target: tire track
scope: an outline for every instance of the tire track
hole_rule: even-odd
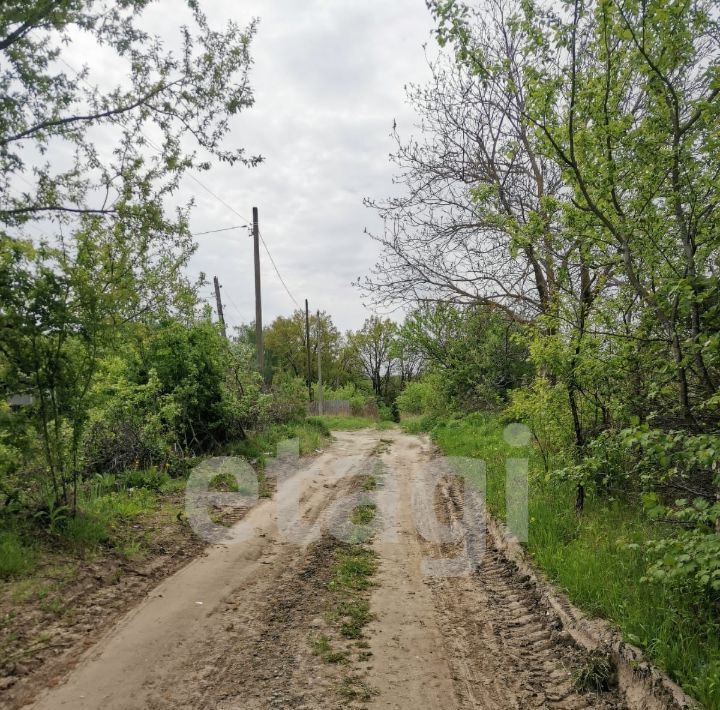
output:
[[[561,622],[542,605],[540,592],[495,547],[490,536],[485,534],[481,498],[460,478],[451,474],[442,480],[435,498],[435,509],[439,520],[449,520],[460,536],[473,564],[473,572],[465,577],[434,578],[431,582],[446,638],[453,639],[454,651],[449,657],[456,677],[464,679],[458,693],[461,707],[503,710],[509,708],[548,708],[556,710],[591,708],[622,708],[623,704],[616,693],[581,693],[575,690],[572,675],[588,661],[587,654],[575,645],[563,631]],[[435,554],[448,552],[423,541],[423,546],[433,548]],[[466,500],[472,513],[466,516]]]
[[[383,458],[389,481],[393,481],[396,512],[394,541],[377,547],[385,566],[384,584],[373,597],[373,609],[380,609],[373,646],[376,657],[370,681],[381,689],[373,708],[445,708],[499,710],[534,708],[564,710],[592,708],[620,710],[625,707],[616,691],[597,694],[576,691],[572,676],[589,661],[587,653],[575,645],[556,616],[543,604],[540,592],[494,546],[490,535],[486,535],[483,505],[478,493],[434,457],[430,444],[416,438],[397,433],[391,450]],[[437,681],[441,705],[428,691],[428,684],[421,679],[446,675],[450,684]],[[393,599],[399,588],[405,598]]]

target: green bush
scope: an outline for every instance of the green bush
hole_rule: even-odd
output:
[[[90,412],[90,422],[85,435],[84,448],[85,468],[87,472],[107,472],[118,473],[128,470],[148,467],[155,463],[167,462],[173,459],[175,447],[179,439],[179,405],[171,394],[165,393],[155,370],[150,371],[145,382],[141,384],[132,382],[123,362],[118,360],[107,363],[108,370],[97,384],[93,395],[100,403]]]
[[[503,412],[504,422],[521,422],[528,426],[542,458],[545,470],[549,471],[559,466],[570,464],[572,459],[571,454],[573,447],[572,433],[573,429],[567,404],[567,393],[563,385],[552,385],[547,379],[539,377],[535,379],[530,387],[515,390],[510,393],[510,403]]]
[[[361,395],[357,394],[349,399],[351,414],[354,416],[362,416],[364,413],[368,403],[370,400],[372,398],[366,395]]]
[[[395,416],[391,407],[381,402],[378,405],[378,412],[379,420],[383,422],[390,422],[395,420]]]
[[[149,467],[151,468],[126,471],[121,478],[122,483],[128,488],[147,489],[154,491],[159,492],[168,484],[170,477],[165,470],[154,467]]]
[[[442,376],[438,373],[432,373],[419,380],[408,383],[396,399],[400,412],[405,415],[436,414],[446,412],[448,407],[448,398],[442,387]]]
[[[274,379],[271,392],[272,396],[268,400],[268,408],[267,413],[271,423],[282,423],[302,420],[306,415],[308,397],[306,384],[302,378],[281,374]]]
[[[648,542],[646,546],[649,565],[647,580],[671,586],[688,593],[699,600],[704,598],[717,608],[720,603],[720,536],[717,532],[717,526],[720,519],[720,503],[711,504],[705,499],[700,497],[691,502],[684,500],[676,500],[676,510],[667,510],[658,504],[657,495],[645,496],[645,501],[655,515],[669,518],[693,527],[669,536]]]

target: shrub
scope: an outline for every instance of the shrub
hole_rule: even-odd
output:
[[[510,403],[503,412],[503,419],[507,422],[521,422],[529,427],[543,460],[545,470],[548,471],[557,466],[569,463],[573,446],[572,431],[573,431],[567,404],[567,394],[563,385],[552,385],[546,378],[536,378],[530,387],[515,390],[510,393]]]
[[[402,414],[411,415],[418,415],[422,414],[435,416],[449,412],[449,397],[444,387],[442,373],[436,372],[427,375],[420,380],[409,382],[397,398],[397,406]]]
[[[672,519],[693,527],[668,537],[647,542],[647,551],[649,566],[646,580],[672,585],[695,596],[708,598],[716,604],[720,603],[720,534],[716,531],[720,517],[720,502],[711,505],[706,499],[699,497],[691,502],[683,499],[676,501],[674,510],[668,510],[659,504],[657,496],[650,494],[643,498],[651,515]]]
[[[102,381],[97,388],[105,395],[103,403],[92,410],[84,444],[85,468],[87,472],[96,471],[117,473],[138,467],[145,467],[172,459],[174,447],[177,443],[177,422],[179,414],[179,407],[171,395],[163,395],[161,385],[156,373],[152,369],[145,384],[138,384],[128,381],[126,372],[114,372],[111,380]]]
[[[147,469],[130,470],[124,473],[121,480],[126,487],[136,489],[148,489],[159,493],[169,481],[170,477],[165,469],[159,469],[156,467],[151,467]]]
[[[362,416],[366,409],[370,399],[371,398],[365,395],[360,395],[358,394],[350,398],[350,408],[352,416]]]
[[[392,408],[384,403],[380,402],[378,405],[378,413],[380,421],[394,421],[395,419]]]
[[[274,379],[272,389],[272,395],[268,402],[268,407],[267,411],[270,421],[276,423],[282,423],[301,420],[305,417],[308,397],[305,383],[302,378],[281,374]]]

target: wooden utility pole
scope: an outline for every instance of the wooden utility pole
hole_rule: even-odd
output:
[[[261,375],[264,371],[264,356],[263,337],[262,316],[260,262],[259,237],[258,208],[253,207],[253,228],[254,254],[255,294],[255,317],[256,339],[256,353],[257,367]]]
[[[311,355],[310,340],[308,300],[305,298],[305,339],[306,349],[307,371],[307,384],[309,400],[312,400],[312,390],[311,367]]]
[[[226,325],[225,322],[222,302],[221,299],[220,289],[221,287],[217,276],[214,276],[214,284],[217,309],[218,316],[222,331],[223,337],[227,339]]]
[[[323,415],[323,395],[322,382],[321,359],[321,349],[320,312],[318,309],[317,314],[317,326],[316,330],[317,344],[317,356],[318,378],[318,390],[317,395],[318,411],[318,415]]]

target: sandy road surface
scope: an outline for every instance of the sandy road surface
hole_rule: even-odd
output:
[[[309,708],[549,708],[622,707],[615,694],[589,695],[574,692],[570,676],[584,661],[583,653],[569,643],[554,619],[538,604],[538,594],[488,542],[479,565],[474,557],[461,575],[427,575],[427,559],[463,557],[468,548],[483,541],[481,516],[464,515],[466,506],[478,504],[454,475],[443,476],[423,499],[416,484],[433,455],[428,441],[402,433],[365,431],[337,434],[337,442],[279,486],[274,500],[260,502],[235,529],[241,542],[216,546],[161,584],[87,653],[63,685],[44,692],[32,707],[39,709],[215,708],[220,709]],[[311,641],[328,632],[328,581],[340,542],[326,529],[356,492],[358,478],[382,468],[381,485],[375,492],[379,525],[372,543],[380,564],[369,600],[373,618],[362,638],[344,642],[342,662],[329,662],[314,653]],[[289,535],[284,522],[296,502],[298,524]],[[417,511],[433,513],[418,533]],[[451,532],[451,539],[436,540],[432,527]]]

